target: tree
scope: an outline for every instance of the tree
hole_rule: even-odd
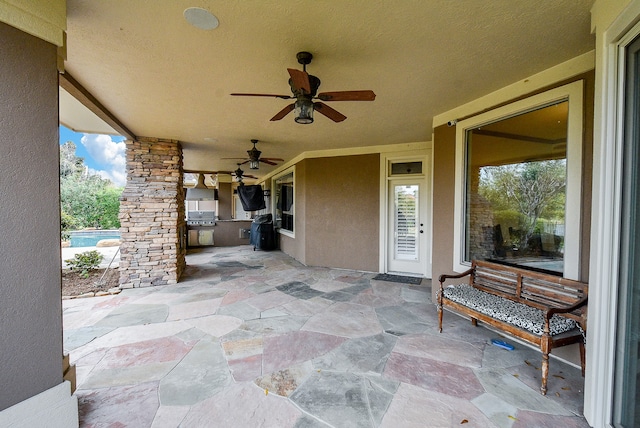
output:
[[[61,226],[63,234],[69,230],[88,227],[107,228],[111,229],[120,227],[118,216],[119,208],[119,199],[123,189],[114,186],[110,180],[104,179],[97,174],[91,174],[84,164],[84,159],[75,155],[76,146],[73,142],[69,141],[60,146],[60,188],[62,217]]]
[[[564,217],[564,196],[566,185],[566,159],[522,163],[483,168],[481,175],[480,192],[484,197],[502,209],[514,209],[521,213],[521,226],[523,233],[523,243],[527,243],[536,230],[536,224],[548,207],[554,217]]]
[[[60,175],[61,179],[79,174],[83,174],[85,169],[84,164],[84,158],[76,156],[76,145],[72,141],[68,141],[60,146]]]

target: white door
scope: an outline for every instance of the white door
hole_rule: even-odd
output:
[[[251,217],[251,212],[248,212],[244,211],[244,209],[240,200],[240,197],[236,194],[234,197],[235,215],[234,219],[250,219]]]
[[[423,179],[393,179],[389,181],[388,210],[388,259],[387,268],[388,272],[427,276],[427,250],[426,193]]]

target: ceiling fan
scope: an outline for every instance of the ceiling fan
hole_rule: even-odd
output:
[[[251,178],[256,179],[257,177],[250,175],[248,175],[244,174],[244,172],[240,167],[241,164],[238,164],[238,168],[230,174],[234,176],[235,176],[237,181],[242,185],[243,183],[243,179],[246,178]]]
[[[273,121],[280,120],[295,109],[295,122],[303,124],[313,123],[313,112],[316,111],[337,123],[347,119],[344,115],[325,104],[323,101],[374,101],[376,96],[374,92],[370,90],[342,91],[317,93],[321,82],[318,77],[306,73],[306,65],[310,64],[313,56],[310,52],[299,52],[296,56],[299,63],[303,65],[303,71],[287,68],[290,76],[289,83],[293,95],[262,94],[248,93],[232,93],[233,96],[250,96],[273,97],[284,99],[297,99],[294,103],[287,106],[270,119]],[[317,102],[312,101],[315,99],[322,100]]]
[[[188,173],[197,175],[197,183],[193,188],[208,188],[205,184],[206,175],[211,175],[224,174],[228,175],[235,176],[238,181],[241,181],[242,178],[246,178],[257,179],[258,177],[252,175],[246,174],[240,168],[238,163],[238,168],[234,171],[211,171],[189,170],[182,171],[186,174]]]
[[[238,164],[239,165],[249,163],[250,169],[259,169],[259,163],[262,162],[269,165],[277,165],[277,161],[281,162],[284,160],[280,158],[265,158],[260,156],[262,152],[256,148],[256,144],[257,144],[259,140],[255,139],[250,140],[253,144],[253,148],[247,151],[248,158],[221,158],[224,159],[241,159],[245,161]]]

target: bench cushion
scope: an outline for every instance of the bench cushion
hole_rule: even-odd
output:
[[[447,286],[442,293],[448,299],[496,319],[527,330],[537,335],[542,336],[544,329],[544,311],[479,290],[467,284]],[[574,320],[554,314],[550,321],[550,335],[556,335],[577,328]]]

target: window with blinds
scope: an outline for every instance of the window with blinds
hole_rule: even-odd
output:
[[[418,194],[419,186],[415,185],[399,185],[395,187],[395,241],[394,250],[396,259],[411,260],[418,260],[418,218],[417,220]]]

